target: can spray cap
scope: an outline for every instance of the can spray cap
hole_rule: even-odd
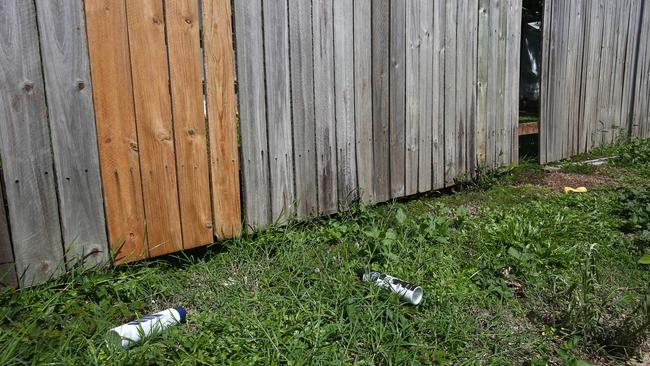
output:
[[[360,280],[363,280],[363,276],[366,274],[366,270],[362,268],[358,268],[357,270],[356,268],[356,272]]]
[[[174,308],[178,313],[180,317],[179,323],[185,323],[186,321],[186,309],[183,307],[176,307],[178,308]]]

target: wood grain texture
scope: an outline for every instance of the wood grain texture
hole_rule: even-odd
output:
[[[150,255],[157,256],[177,251],[183,248],[182,241],[174,137],[169,86],[169,72],[165,36],[165,26],[162,0],[127,0],[127,13],[134,96],[142,176],[142,181],[148,242]]]
[[[406,49],[405,77],[406,113],[404,127],[405,156],[404,160],[405,172],[404,195],[410,195],[417,193],[418,187],[419,141],[420,121],[423,116],[420,109],[420,84],[425,82],[421,79],[420,70],[420,55],[423,41],[420,29],[421,1],[408,1],[406,7],[405,25],[406,31],[406,45],[398,43],[391,48]],[[401,93],[394,93],[391,89],[391,98],[401,98]],[[391,11],[391,18],[395,19],[398,15]],[[404,42],[403,34],[399,39]],[[391,157],[393,157],[393,149],[391,149]],[[393,131],[393,126],[391,126],[391,134]]]
[[[390,143],[390,136],[389,132],[390,124],[390,98],[389,86],[391,65],[390,60],[390,10],[391,2],[387,0],[373,0],[371,12],[372,16],[372,95],[373,117],[373,145],[374,197],[377,202],[385,202],[391,198]]]
[[[338,195],[339,209],[344,210],[357,200],[357,176],[355,132],[355,104],[354,53],[354,0],[334,0],[333,7],[334,42],[335,94],[336,122],[337,168]]]
[[[445,186],[450,186],[454,184],[457,177],[457,153],[458,131],[457,108],[456,104],[457,100],[457,61],[456,57],[457,53],[457,2],[454,0],[445,0],[446,19],[445,38],[445,47],[446,51],[445,56],[445,119],[444,125],[445,137]]]
[[[338,181],[336,147],[336,113],[334,80],[335,82],[334,59],[334,44],[333,5],[332,0],[314,0],[312,9],[314,40],[314,80],[315,84],[316,136],[318,191],[319,212],[327,214],[336,212],[338,208]]]
[[[285,222],[294,212],[293,147],[291,124],[291,105],[289,55],[289,20],[286,0],[263,0],[266,82],[267,92],[266,96],[267,104],[267,125],[269,144],[269,155],[271,186],[271,210],[273,222]]]
[[[240,174],[235,87],[234,55],[233,46],[230,1],[226,0],[203,2],[203,42],[206,94],[208,120],[210,155],[210,164],[214,226],[214,233],[218,239],[230,238],[238,235],[242,232],[241,211]]]
[[[436,86],[433,82],[433,62],[434,58],[433,53],[433,12],[434,2],[423,0],[419,0],[421,14],[419,24],[420,43],[419,62],[419,77],[420,81],[418,95],[419,93],[419,123],[418,146],[418,192],[426,192],[431,190],[432,184],[432,127],[434,110],[438,110],[433,106],[433,94]]]
[[[476,131],[477,105],[478,101],[477,97],[478,89],[478,66],[483,60],[478,58],[478,13],[479,7],[478,0],[468,0],[467,9],[468,20],[467,25],[468,30],[467,53],[468,62],[467,67],[468,73],[467,84],[467,116],[465,142],[467,148],[465,156],[465,165],[468,178],[472,179],[476,177],[477,164],[476,139]],[[513,93],[517,95],[517,97],[513,104],[518,105],[518,87]],[[518,77],[519,73],[512,73],[512,77]],[[513,21],[521,21],[521,17]]]
[[[434,19],[433,24],[434,29],[433,34],[433,72],[432,81],[433,91],[432,106],[434,109],[432,116],[432,189],[439,189],[445,187],[445,132],[444,128],[445,110],[445,63],[446,13],[444,1],[435,1],[433,12]]]
[[[482,167],[487,165],[488,118],[488,76],[490,61],[489,55],[490,53],[490,43],[489,4],[489,0],[480,0],[479,5],[478,24],[479,22],[478,33],[478,73],[477,78],[478,84],[476,128],[476,136],[475,140],[477,155],[477,164]]]
[[[295,187],[296,210],[299,217],[306,217],[314,215],[318,212],[318,197],[316,173],[315,118],[313,46],[313,35],[311,11],[312,7],[311,1],[295,0],[289,0],[289,21],[290,43],[292,106]]]
[[[262,10],[260,1],[235,0],[234,4],[235,24],[235,37],[238,50],[236,54],[237,62],[238,93],[239,107],[244,205],[246,224],[253,228],[259,228],[268,225],[271,221],[270,185],[269,170],[268,143],[266,123],[265,85],[262,22]]]
[[[389,101],[388,109],[389,117],[389,126],[388,130],[390,143],[388,152],[390,160],[390,196],[395,199],[406,195],[406,138],[407,130],[406,119],[407,87],[406,83],[407,71],[410,67],[407,63],[408,48],[406,30],[406,22],[407,6],[405,0],[390,1],[390,26],[389,35],[390,39],[389,54],[390,59],[389,70],[389,89],[388,93]],[[375,113],[375,121],[377,117]]]
[[[373,127],[372,80],[372,53],[371,49],[372,41],[372,21],[371,0],[357,0],[353,1],[354,9],[354,66],[355,88],[355,114],[357,165],[357,175],[360,197],[363,202],[374,202],[374,176],[373,153]]]
[[[5,206],[4,194],[1,184],[0,186],[0,287],[18,287],[18,284],[11,240]],[[0,177],[2,173],[0,169]]]
[[[197,2],[190,0],[165,0],[165,17],[167,32],[170,84],[178,181],[178,191],[183,245],[185,249],[193,248],[213,241],[213,222],[210,195],[210,184],[207,143],[207,135],[203,101],[202,66],[203,62],[201,52],[199,28],[200,15]]]
[[[3,169],[16,265],[23,286],[41,283],[65,271],[64,255],[56,194],[52,152],[50,146],[46,104],[34,3],[17,0],[0,2],[0,14],[3,20],[0,24],[0,88],[0,153]]]
[[[44,1],[38,0],[36,5],[40,34],[40,41],[50,124],[50,130],[56,173],[63,239],[67,264],[70,269],[80,261],[90,267],[100,264],[106,264],[109,257],[105,224],[95,122],[83,7],[81,1]]]
[[[145,223],[138,144],[135,122],[125,5],[123,1],[96,0],[85,2],[85,9],[95,110],[97,134],[109,244],[114,256],[114,263],[130,262],[148,257],[148,248],[145,236]]]

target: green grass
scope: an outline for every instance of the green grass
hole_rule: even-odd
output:
[[[375,207],[357,206],[340,215],[275,228],[200,250],[135,265],[89,271],[78,271],[44,285],[19,291],[8,289],[0,290],[0,364],[358,364],[362,365],[443,364],[579,364],[579,359],[623,364],[647,335],[644,325],[650,313],[650,267],[639,264],[639,258],[650,250],[650,195],[648,142],[634,142],[589,154],[619,155],[617,160],[589,174],[607,174],[621,181],[618,187],[595,188],[584,194],[558,194],[547,188],[519,183],[545,173],[532,163],[497,174],[483,174],[476,182],[463,185],[459,192],[447,191]],[[188,307],[188,322],[128,350],[115,349],[105,342],[106,330],[139,316],[174,306]],[[361,266],[383,271],[424,287],[424,302],[416,307],[406,305],[396,297],[356,278],[355,269]]]

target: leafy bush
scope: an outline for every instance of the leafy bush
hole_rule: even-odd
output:
[[[646,139],[634,139],[628,143],[622,144],[615,147],[614,153],[618,156],[616,160],[618,164],[627,165],[643,165],[650,164],[650,140]]]

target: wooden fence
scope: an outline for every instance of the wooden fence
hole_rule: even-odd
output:
[[[645,0],[546,0],[545,7],[544,43],[540,141],[542,162],[557,160],[588,151],[595,147],[610,144],[628,136],[650,137],[650,105],[647,98],[650,93],[650,39],[650,4]]]
[[[521,0],[232,0],[0,0],[0,137],[5,206],[0,204],[0,274],[4,283],[38,284],[79,264],[105,264],[112,250],[115,262],[122,263],[194,247],[239,234],[243,227],[261,228],[276,222],[345,210],[353,201],[380,202],[449,186],[461,179],[474,176],[479,166],[494,167],[518,163],[517,131]],[[553,160],[616,140],[619,135],[650,136],[650,66],[649,11],[647,0],[547,0],[541,136],[543,161]]]
[[[450,0],[444,1],[408,0],[283,0],[263,1],[235,0],[234,6],[242,155],[244,210],[247,223],[258,228],[296,215],[300,217],[343,210],[358,197],[369,202],[379,202],[453,185],[457,179],[474,174],[477,164],[495,166],[517,162],[518,81],[521,16],[521,0]]]

